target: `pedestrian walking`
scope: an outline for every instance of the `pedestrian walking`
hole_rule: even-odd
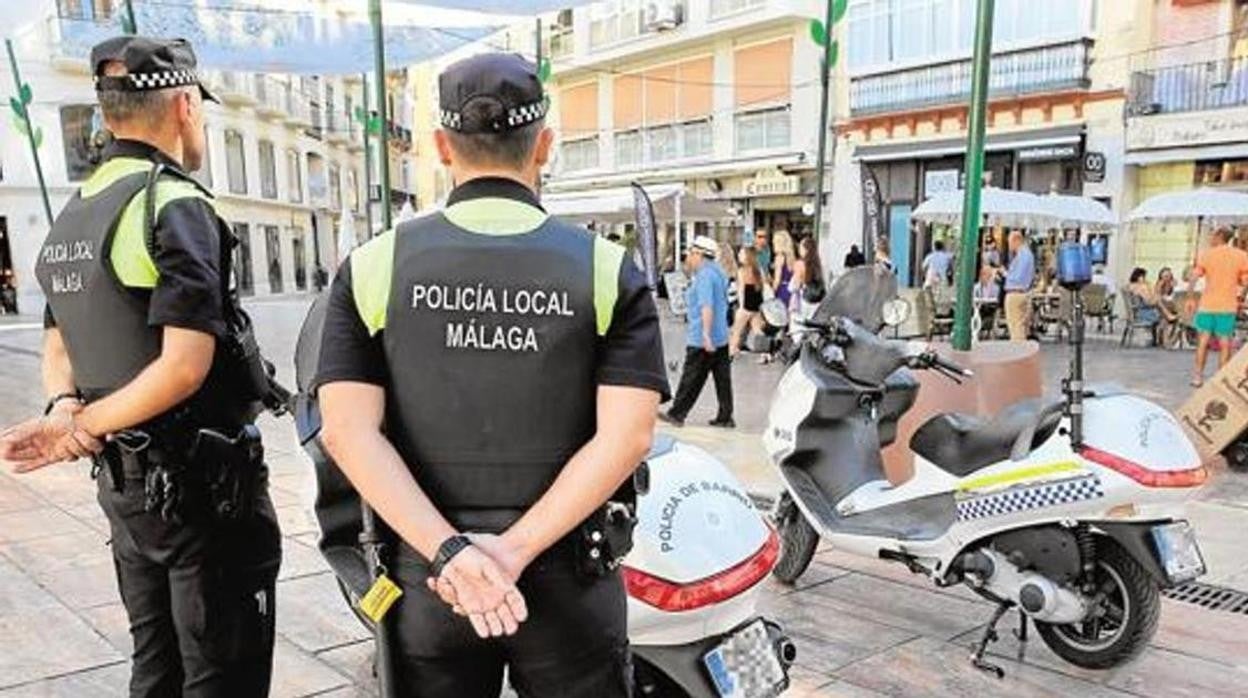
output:
[[[946,252],[944,242],[938,240],[933,244],[933,249],[924,259],[921,266],[924,272],[924,288],[942,287],[948,283],[952,262],[952,255]]]
[[[1010,255],[1009,267],[1003,275],[1004,279],[1003,285],[1005,293],[1004,307],[1010,341],[1024,341],[1028,337],[1031,315],[1031,289],[1035,280],[1035,264],[1033,254],[1022,231],[1014,230],[1009,233],[1007,244]]]
[[[798,246],[798,259],[795,263],[793,278],[791,282],[791,297],[789,311],[791,318],[795,320],[801,315],[802,305],[808,297],[816,297],[821,294],[825,284],[823,269],[816,242],[811,235],[802,239]]]
[[[756,250],[752,247],[742,247],[738,254],[738,267],[736,278],[741,303],[735,315],[729,343],[730,355],[735,356],[740,350],[742,342],[749,332],[762,333],[766,327],[761,314],[761,307],[764,300],[766,280],[758,264]]]
[[[753,246],[757,257],[759,267],[765,275],[769,278],[773,267],[773,256],[768,231],[764,229],[755,231]]]
[[[846,270],[852,269],[864,265],[866,261],[865,256],[857,244],[852,244],[850,249],[845,256],[843,264]]]
[[[1189,277],[1188,292],[1195,290],[1197,280],[1203,278],[1205,283],[1193,323],[1199,335],[1195,357],[1194,373],[1191,383],[1193,387],[1201,387],[1211,338],[1218,337],[1219,368],[1224,367],[1231,357],[1231,339],[1234,334],[1242,288],[1248,281],[1248,253],[1228,243],[1231,237],[1229,229],[1219,227],[1210,234],[1210,247],[1201,254]]]
[[[788,308],[791,296],[791,282],[793,274],[793,266],[796,260],[796,249],[792,238],[786,230],[780,230],[773,233],[772,244],[773,256],[771,285],[777,298]]]
[[[275,401],[246,318],[230,287],[233,238],[208,192],[190,178],[204,157],[203,100],[214,99],[198,82],[194,52],[186,41],[130,36],[107,40],[91,50],[90,63],[104,120],[115,137],[101,163],[57,217],[37,259],[36,276],[47,298],[42,375],[48,400],[45,416],[8,429],[0,438],[0,458],[25,473],[55,463],[94,456],[99,502],[109,523],[113,561],[134,647],[129,694],[135,698],[203,697],[256,698],[268,696],[274,643],[275,585],[281,558],[279,530],[269,494],[259,433],[252,424],[260,400]]]
[[[876,240],[875,246],[874,261],[877,271],[882,271],[891,274],[895,274],[895,267],[891,257],[890,243],[888,238],[881,237]]]
[[[324,421],[322,441],[344,474],[395,534],[395,552],[387,573],[404,594],[389,612],[399,694],[423,698],[480,698],[499,695],[505,675],[522,698],[557,696],[625,697],[631,692],[624,581],[614,563],[631,533],[627,520],[608,515],[607,502],[648,453],[658,405],[668,392],[657,312],[644,276],[619,245],[547,215],[535,193],[556,137],[544,124],[548,100],[536,65],[515,54],[485,53],[454,63],[439,76],[441,128],[434,133],[437,152],[455,184],[444,208],[399,225],[355,249],[334,281],[329,297],[316,384]]]
[[[733,418],[733,395],[731,379],[731,359],[728,348],[729,340],[729,329],[725,319],[728,302],[728,280],[715,258],[718,249],[714,240],[705,236],[697,236],[689,252],[686,264],[688,273],[692,278],[687,294],[686,306],[687,318],[686,355],[677,393],[669,410],[660,417],[665,422],[681,427],[703,388],[709,375],[713,376],[718,402],[718,413],[710,425],[731,428],[736,427]]]

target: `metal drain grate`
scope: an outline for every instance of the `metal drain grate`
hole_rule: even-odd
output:
[[[1248,593],[1229,588],[1196,582],[1191,582],[1163,591],[1163,595],[1173,600],[1197,605],[1206,609],[1248,615]]]

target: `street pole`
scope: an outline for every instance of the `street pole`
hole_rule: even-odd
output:
[[[363,142],[365,163],[363,184],[365,195],[366,222],[370,238],[376,235],[373,219],[371,195],[372,158],[369,125],[371,118],[368,90],[367,73],[361,73],[362,87],[362,98],[361,113],[363,117]]]
[[[974,311],[972,294],[976,273],[976,264],[979,240],[981,195],[984,160],[985,121],[990,64],[994,0],[978,0],[972,80],[972,91],[968,119],[968,138],[964,169],[966,174],[956,281],[956,304],[952,342],[954,350],[967,351],[971,348],[971,322]]]
[[[374,43],[377,108],[381,118],[381,127],[378,135],[379,145],[378,150],[379,180],[381,192],[381,219],[383,231],[391,228],[391,190],[389,164],[387,123],[388,115],[386,91],[387,87],[385,60],[384,35],[383,31],[381,0],[370,0],[370,16]]]
[[[536,59],[535,66],[540,74],[542,69],[543,55],[542,20],[540,16],[535,19],[535,41],[536,47],[535,51]],[[537,194],[540,198],[542,187],[542,174],[539,168],[534,186]],[[543,92],[545,92],[545,87],[543,84]]]
[[[19,115],[25,123],[25,129],[36,173],[46,218],[50,228],[54,221],[38,150],[38,144],[36,140],[36,128],[31,120],[29,111],[30,105],[29,88],[24,88],[11,39],[6,39],[5,44],[16,88],[17,97],[13,100],[23,106]]]
[[[826,152],[829,112],[830,75],[832,67],[832,51],[835,43],[832,39],[834,16],[834,0],[825,0],[825,39],[823,43],[823,54],[820,66],[821,91],[820,106],[819,131],[817,141],[816,172],[816,194],[814,216],[814,235],[817,246],[822,237],[822,229],[826,159]]]
[[[133,35],[137,34],[137,21],[131,0],[124,0],[125,16],[123,19],[123,31],[127,34]]]

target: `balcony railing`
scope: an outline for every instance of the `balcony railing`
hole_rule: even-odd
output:
[[[970,58],[875,74],[853,79],[850,92],[850,108],[853,115],[899,111],[967,102],[971,91],[972,61]],[[993,56],[989,80],[990,95],[995,96],[1031,94],[1066,89],[1086,89],[1090,84],[1088,73],[1091,39],[1082,40],[1000,53]]]
[[[1168,67],[1149,71],[1138,71],[1132,74],[1128,102],[1128,115],[1133,116],[1161,113],[1179,113],[1248,105],[1248,59],[1242,57],[1233,59],[1228,58],[1193,64]]]

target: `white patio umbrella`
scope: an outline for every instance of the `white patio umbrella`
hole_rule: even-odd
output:
[[[1094,199],[1087,197],[1057,194],[1051,194],[1039,197],[1051,215],[1058,227],[1071,227],[1101,229],[1116,227],[1118,223],[1116,216],[1106,205]]]
[[[1128,214],[1128,221],[1196,220],[1200,222],[1211,219],[1220,223],[1235,224],[1248,224],[1248,194],[1243,193],[1205,188],[1161,194],[1147,199]]]
[[[1035,194],[984,186],[981,193],[981,214],[984,224],[1026,228],[1045,228],[1055,224],[1050,208]],[[964,190],[954,190],[931,196],[913,211],[912,217],[925,222],[958,225],[962,218],[962,207],[965,194]]]

